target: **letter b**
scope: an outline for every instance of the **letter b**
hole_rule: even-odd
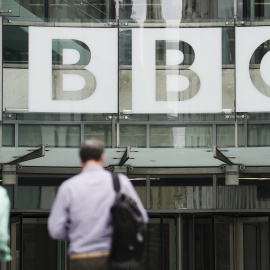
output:
[[[52,98],[54,100],[81,100],[85,99],[89,97],[95,92],[96,86],[96,80],[94,75],[90,71],[85,68],[90,62],[91,58],[91,52],[88,46],[84,43],[80,41],[72,39],[53,39],[52,42]],[[83,81],[84,85],[76,83]],[[64,89],[68,86],[68,90]],[[75,89],[79,87],[79,89]]]

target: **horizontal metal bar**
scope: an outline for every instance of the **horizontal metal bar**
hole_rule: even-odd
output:
[[[128,174],[133,175],[148,175],[146,174],[155,175],[196,175],[200,174],[205,175],[220,174],[224,174],[225,170],[218,167],[187,167],[175,168],[157,167],[159,168],[154,167],[150,168],[140,167],[134,167],[132,170],[128,171]]]
[[[269,213],[269,209],[216,209],[153,209],[151,210],[147,210],[147,213],[151,215],[151,214],[155,215],[162,214],[181,214],[198,213],[198,214],[202,213],[207,214],[207,213],[212,214],[236,214],[239,216],[243,216],[247,214],[261,214],[263,215]],[[38,214],[45,215],[50,213],[50,210],[34,209],[35,210],[23,209],[12,209],[10,210],[11,214],[17,214],[21,213],[26,214],[26,218],[28,213],[30,218],[32,214],[33,215]]]
[[[249,214],[256,214],[256,215],[260,214],[264,215],[268,213],[269,213],[269,209],[154,209],[150,210],[147,210],[147,213],[151,215],[152,214],[180,214],[199,213],[197,214],[203,213],[208,214],[206,213],[213,214],[224,214],[222,215],[229,214],[234,214],[238,216],[243,216]]]
[[[81,168],[77,167],[27,167],[21,166],[23,167],[19,169],[18,168],[16,173],[19,175],[22,174],[33,174],[52,175],[56,174],[67,175],[75,175],[81,172]]]
[[[195,167],[197,168],[190,167],[174,168],[158,167],[160,168],[152,167],[133,167],[128,170],[128,175],[221,175],[225,173],[225,166],[223,167]],[[26,167],[22,166],[21,168],[18,168],[16,173],[19,175],[29,174],[29,175],[33,174],[45,176],[43,175],[75,175],[81,172],[81,167],[30,167],[32,166]],[[240,174],[270,174],[270,167],[246,167],[240,171]]]
[[[106,21],[99,23],[93,23],[89,22],[85,23],[77,22],[78,23],[70,22],[50,22],[38,21],[40,22],[32,21],[18,21],[12,20],[8,22],[3,22],[3,25],[12,26],[26,26],[26,27],[30,26],[34,26],[53,27],[71,27],[90,28],[113,28],[115,27],[115,23],[114,20]],[[26,20],[28,19],[26,18],[25,18]],[[110,23],[111,21],[111,25]]]

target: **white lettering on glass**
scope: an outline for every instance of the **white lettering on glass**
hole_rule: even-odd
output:
[[[221,41],[221,28],[194,29],[132,29],[132,36],[132,111],[135,113],[219,113],[222,109],[222,82]]]
[[[80,113],[113,113],[117,112],[117,92],[118,68],[117,29],[109,29],[103,28],[99,29],[47,27],[29,27],[29,112],[57,112]]]
[[[270,27],[265,26],[263,27],[254,27],[236,28],[236,112],[261,112],[270,110],[270,81],[269,77],[270,63],[270,58],[268,46],[270,39]]]

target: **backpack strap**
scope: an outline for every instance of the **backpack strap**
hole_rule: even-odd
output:
[[[113,182],[114,190],[118,193],[120,190],[120,183],[119,178],[117,173],[112,172]]]

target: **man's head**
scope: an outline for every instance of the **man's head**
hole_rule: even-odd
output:
[[[103,165],[104,161],[104,143],[96,139],[91,139],[83,142],[80,149],[79,154],[82,166],[84,167],[86,165],[90,163],[94,163],[92,164],[98,163],[101,165]]]

